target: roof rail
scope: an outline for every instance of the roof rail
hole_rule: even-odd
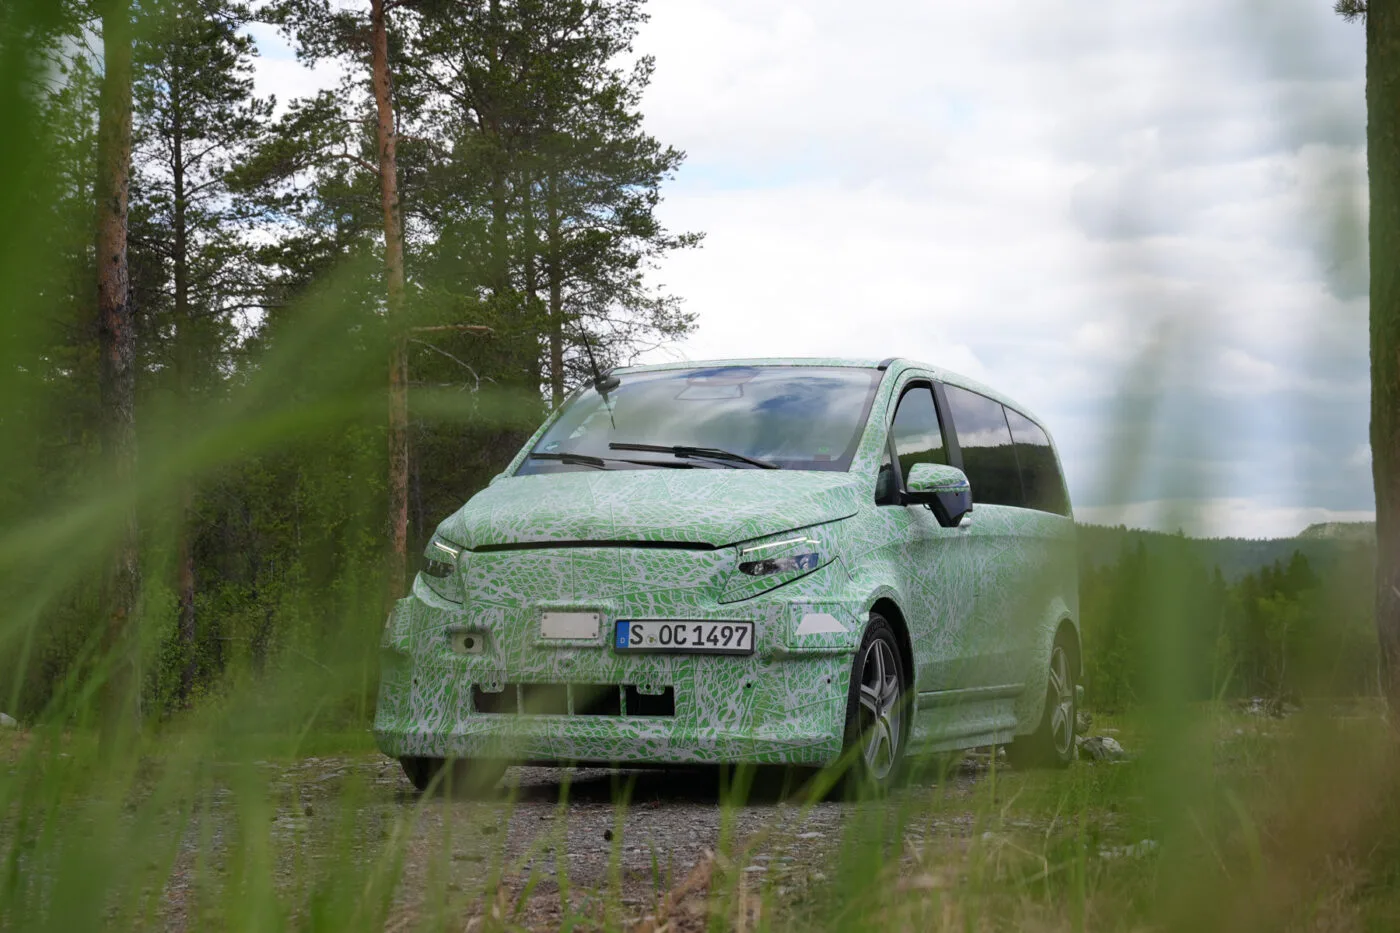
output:
[[[877,371],[885,371],[898,358],[894,357],[890,357],[878,363],[876,367]]]

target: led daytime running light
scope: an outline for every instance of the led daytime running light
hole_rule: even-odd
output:
[[[820,562],[820,555],[816,551],[801,554],[739,563],[740,572],[752,576],[763,576],[781,573],[800,572],[808,572],[816,569]]]
[[[450,576],[454,568],[455,561],[461,551],[449,546],[438,540],[433,540],[430,550],[451,558],[448,561],[425,556],[422,568],[422,572],[429,576],[436,578],[445,578]]]

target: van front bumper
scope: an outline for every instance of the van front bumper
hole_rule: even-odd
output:
[[[764,763],[824,766],[841,753],[852,658],[862,633],[862,607],[828,599],[808,600],[797,587],[734,604],[691,608],[678,618],[751,619],[755,625],[755,654],[745,656],[617,653],[609,643],[614,618],[655,616],[615,605],[607,611],[597,643],[543,644],[538,637],[539,606],[478,613],[440,598],[418,581],[411,596],[398,602],[385,630],[375,733],[380,750],[393,757],[496,758],[521,761],[648,763]],[[839,619],[846,632],[796,636],[800,620],[815,613]],[[463,650],[463,632],[480,638],[475,654]],[[548,710],[531,700],[549,696]]]

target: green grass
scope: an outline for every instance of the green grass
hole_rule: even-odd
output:
[[[186,929],[460,929],[475,917],[481,929],[545,928],[628,929],[657,906],[689,871],[653,849],[647,879],[623,878],[620,852],[643,841],[625,835],[630,808],[714,805],[724,814],[710,882],[675,905],[672,929],[889,930],[1387,929],[1400,915],[1400,803],[1394,802],[1395,752],[1388,728],[1374,708],[1344,716],[1311,709],[1281,722],[1205,704],[1182,712],[1178,726],[1199,756],[1167,764],[1154,756],[1152,716],[1101,717],[1094,731],[1112,727],[1137,758],[1114,764],[1080,761],[1064,772],[1016,772],[978,755],[975,764],[953,762],[941,780],[922,776],[886,800],[820,805],[839,822],[839,838],[818,853],[808,852],[780,818],[814,804],[802,791],[746,809],[743,776],[716,797],[663,796],[659,803],[632,799],[636,777],[616,781],[608,868],[597,885],[572,881],[565,843],[570,801],[521,803],[507,790],[494,799],[446,801],[412,794],[389,763],[350,737],[288,755],[288,740],[254,736],[221,747],[196,730],[153,739],[131,756],[112,761],[85,732],[39,730],[0,736],[0,839],[6,840],[0,926],[18,929],[131,929],[170,925]],[[795,853],[802,870],[780,879],[742,871],[755,852]],[[515,853],[506,852],[509,819],[540,820],[552,812],[550,831]],[[1190,777],[1187,785],[1163,792],[1163,772]]]

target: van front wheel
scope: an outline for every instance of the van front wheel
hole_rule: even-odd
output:
[[[426,792],[434,788],[437,793],[447,796],[477,796],[491,791],[505,771],[506,763],[502,761],[482,760],[456,760],[448,761],[439,758],[419,757],[404,757],[399,759],[405,775],[418,791]]]
[[[844,743],[851,758],[845,784],[848,791],[882,792],[897,783],[902,767],[907,735],[906,682],[899,644],[888,622],[877,613],[872,613],[853,665],[849,690]]]

